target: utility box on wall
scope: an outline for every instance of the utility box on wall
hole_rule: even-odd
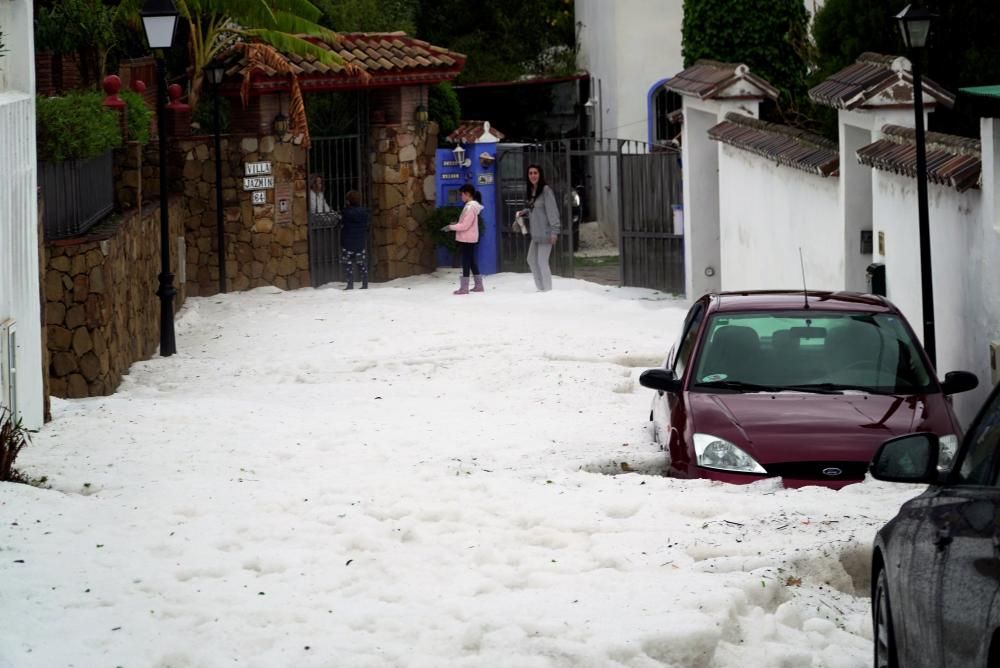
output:
[[[468,183],[480,193],[484,208],[481,214],[485,224],[485,229],[479,240],[477,261],[481,274],[496,274],[499,266],[498,230],[496,222],[496,184],[495,171],[497,142],[460,144],[454,149],[436,149],[436,203],[438,207],[451,206],[456,207],[455,217],[456,221],[463,205],[458,189]],[[451,258],[439,248],[438,259],[439,266],[451,266]]]

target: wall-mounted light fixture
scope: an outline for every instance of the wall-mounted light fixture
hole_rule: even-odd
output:
[[[429,118],[428,110],[426,106],[421,104],[415,108],[414,115],[415,126],[418,132],[423,133],[427,126]]]
[[[272,126],[275,134],[280,141],[288,132],[290,126],[288,117],[279,112],[279,114],[274,118]]]
[[[471,160],[466,157],[466,152],[464,148],[460,143],[452,151],[457,165],[461,167],[467,167],[471,166]]]

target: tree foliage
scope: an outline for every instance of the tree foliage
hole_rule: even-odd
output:
[[[337,33],[317,24],[323,13],[309,0],[173,0],[178,12],[187,24],[189,63],[193,73],[189,102],[196,103],[202,82],[202,68],[218,55],[239,43],[258,41],[271,47],[274,56],[291,53],[302,56],[310,56],[327,65],[340,64],[340,58],[334,53],[305,39],[307,35],[330,43],[336,43]],[[138,22],[143,0],[123,0],[120,6],[134,25]]]
[[[110,7],[100,0],[62,0],[51,4],[40,5],[36,16],[34,29],[36,50],[47,51],[62,55],[74,54],[78,56],[83,80],[91,84],[98,84],[106,73],[109,56],[119,43],[121,35],[125,29],[122,20],[121,7]]]
[[[922,5],[940,16],[934,22],[928,46],[920,54],[926,75],[954,93],[961,87],[1000,83],[1000,42],[995,38],[996,26],[1000,24],[1000,4],[994,0],[926,0]],[[908,4],[908,0],[827,0],[816,16],[813,29],[817,53],[817,75],[819,80],[852,63],[864,51],[905,55],[895,16]],[[954,111],[940,109],[930,116],[930,121],[935,130],[965,134],[978,134],[978,119],[967,115],[959,103]]]
[[[513,81],[530,74],[560,74],[575,70],[576,46],[572,0],[484,0],[471,5],[465,0],[421,0],[417,15],[417,32],[420,38],[469,56],[466,65],[458,81],[464,83],[491,81]]]
[[[746,64],[752,72],[765,79],[781,91],[781,105],[797,107],[805,91],[808,69],[808,15],[802,0],[683,0],[682,51],[685,66],[689,66],[699,59],[710,59],[725,62],[738,62]]]
[[[313,4],[323,13],[318,23],[338,32],[383,32],[402,31],[412,35],[415,31],[415,19],[417,11],[417,0],[313,0]]]
[[[439,126],[439,139],[442,140],[458,127],[462,112],[458,97],[450,83],[442,82],[429,88],[428,103],[428,113],[430,120],[437,122]]]

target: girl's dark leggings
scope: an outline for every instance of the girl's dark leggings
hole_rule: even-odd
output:
[[[476,258],[476,254],[478,243],[457,242],[462,258],[463,277],[470,277],[470,270],[473,275],[479,275],[479,270]]]

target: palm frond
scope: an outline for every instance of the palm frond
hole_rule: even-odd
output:
[[[246,57],[247,64],[242,70],[243,82],[241,86],[241,97],[245,107],[248,101],[250,84],[253,70],[259,67],[267,67],[281,73],[288,75],[290,79],[290,110],[289,115],[290,127],[292,134],[302,134],[302,145],[308,149],[310,142],[307,117],[305,111],[303,98],[298,81],[297,72],[299,68],[288,62],[286,58],[270,44],[256,43],[238,43],[234,48],[243,51]]]
[[[283,32],[294,34],[303,34],[322,38],[325,41],[334,45],[340,40],[337,33],[315,23],[310,21],[305,20],[300,17],[293,14],[282,11],[276,11],[275,15],[278,20],[279,29]]]
[[[241,31],[243,35],[258,39],[269,44],[282,53],[294,54],[303,57],[312,57],[326,65],[343,65],[343,59],[334,52],[312,43],[300,37],[281,32],[262,29],[250,29]]]
[[[270,0],[269,5],[276,15],[280,13],[293,15],[301,18],[306,21],[316,24],[322,16],[323,12],[308,0]]]

